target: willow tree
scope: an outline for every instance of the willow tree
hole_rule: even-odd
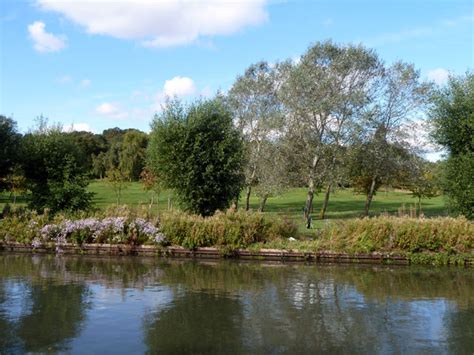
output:
[[[443,190],[449,198],[450,206],[470,219],[474,219],[474,99],[474,73],[468,72],[465,76],[451,77],[446,87],[437,90],[431,99],[433,104],[429,114],[431,123],[433,127],[432,133],[433,139],[449,153],[444,167],[444,176],[442,183]]]
[[[401,62],[397,62],[386,69],[380,79],[374,85],[376,92],[370,103],[366,108],[364,127],[364,133],[360,146],[362,163],[365,167],[365,177],[367,181],[365,211],[365,215],[369,214],[371,203],[378,186],[393,179],[397,173],[403,170],[406,164],[405,153],[413,148],[409,140],[409,130],[413,121],[422,117],[421,112],[427,101],[431,85],[420,80],[420,72],[416,71],[413,65]]]
[[[246,162],[244,170],[246,190],[245,207],[248,211],[252,188],[259,182],[264,184],[269,172],[266,166],[268,151],[272,146],[270,142],[278,137],[283,122],[281,103],[278,98],[278,81],[275,69],[266,62],[260,62],[250,66],[243,75],[238,77],[229,92],[227,98],[227,102],[232,111],[235,118],[235,123],[241,132],[244,140],[244,147]],[[263,146],[268,149],[264,152]]]
[[[380,68],[380,63],[376,54],[372,51],[360,46],[347,45],[347,46],[338,45],[329,41],[316,44],[309,48],[298,63],[284,62],[280,67],[284,81],[280,92],[287,111],[288,134],[290,145],[294,145],[294,157],[299,163],[300,174],[304,174],[308,188],[305,210],[306,218],[312,210],[313,200],[317,185],[323,181],[325,171],[334,170],[337,159],[329,160],[323,170],[324,152],[331,145],[336,149],[344,143],[351,135],[352,124],[361,109],[367,102],[372,79],[378,75]],[[329,198],[330,187],[327,193],[325,207]],[[334,181],[329,180],[330,186]]]

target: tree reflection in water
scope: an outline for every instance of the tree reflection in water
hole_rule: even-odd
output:
[[[84,282],[78,283],[65,283],[60,279],[39,276],[45,272],[44,265],[36,268],[34,263],[29,264],[26,258],[15,259],[21,262],[8,265],[2,264],[2,268],[4,272],[15,265],[21,275],[30,274],[27,279],[19,279],[8,285],[19,293],[8,292],[10,297],[6,297],[6,283],[0,283],[0,336],[0,348],[7,353],[12,352],[55,352],[68,350],[68,342],[79,335],[81,325],[85,318],[87,291],[88,287]],[[60,274],[65,272],[65,265],[64,260],[56,259],[51,261]],[[17,314],[8,316],[11,311],[12,307],[17,308]],[[13,303],[8,298],[15,298]],[[7,258],[0,258],[3,262]],[[45,268],[54,266],[50,265]]]
[[[437,352],[466,353],[473,350],[474,312],[474,272],[469,269],[394,267],[380,267],[264,264],[258,263],[177,261],[154,258],[113,258],[34,256],[0,255],[0,353],[21,352],[76,351],[89,344],[116,338],[120,329],[130,329],[135,336],[119,337],[130,349],[147,347],[149,352],[240,353],[346,352],[361,353]],[[106,344],[110,352],[119,352],[125,348],[114,348],[114,344]],[[118,298],[103,298],[111,294],[123,296]],[[97,308],[99,304],[106,307],[102,310]]]

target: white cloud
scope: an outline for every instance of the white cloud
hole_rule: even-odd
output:
[[[117,119],[121,119],[125,118],[129,115],[126,111],[122,111],[119,106],[118,104],[107,102],[105,102],[96,107],[96,112],[100,114],[109,118]]]
[[[86,88],[90,86],[92,82],[90,79],[84,79],[79,82],[79,87],[82,88]]]
[[[63,84],[67,84],[72,82],[72,77],[68,75],[64,75],[60,77],[56,80],[60,83]]]
[[[439,68],[429,71],[427,75],[428,79],[433,81],[437,84],[439,85],[443,85],[448,81],[449,77],[449,71],[443,68]]]
[[[200,92],[200,94],[201,96],[206,98],[211,97],[213,96],[214,92],[210,86],[205,86]]]
[[[428,36],[433,34],[433,28],[429,27],[420,27],[412,29],[399,31],[400,32],[387,33],[377,36],[371,40],[367,41],[367,44],[370,46],[383,45],[393,43],[398,43],[407,40],[420,38]]]
[[[462,16],[455,18],[448,19],[429,25],[416,27],[409,29],[405,29],[395,32],[381,34],[365,41],[364,42],[369,46],[375,46],[401,42],[403,41],[431,37],[446,33],[456,27],[464,25],[471,25],[474,21],[474,16],[469,15],[467,16]]]
[[[329,26],[333,25],[334,22],[332,18],[327,18],[322,22],[323,26],[329,27]]]
[[[79,1],[53,0],[36,0],[42,10],[58,12],[74,22],[84,26],[89,33],[107,35],[117,38],[139,40],[144,46],[159,47],[166,47],[191,43],[203,36],[226,35],[234,33],[247,26],[259,25],[267,20],[268,16],[265,7],[267,0],[242,0],[234,1],[212,0],[201,1],[195,0],[169,0],[165,1],[149,0],[120,0]]]
[[[94,131],[90,126],[88,123],[72,123],[71,125],[63,127],[63,131],[65,132],[80,131],[84,131],[93,133]]]
[[[56,52],[61,50],[65,48],[66,44],[65,43],[66,40],[64,36],[58,36],[51,33],[46,32],[44,22],[36,21],[28,26],[28,30],[30,37],[34,43],[34,49],[39,52]]]
[[[196,88],[194,82],[191,78],[187,77],[177,76],[169,80],[166,80],[164,85],[163,90],[164,95],[171,97],[178,96],[178,97],[192,95],[196,93]]]

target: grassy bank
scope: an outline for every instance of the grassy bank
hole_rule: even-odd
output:
[[[269,198],[266,206],[265,213],[269,218],[285,216],[296,224],[300,233],[306,233],[305,223],[302,217],[306,196],[306,188],[294,188],[277,197]],[[351,189],[339,189],[332,194],[326,216],[328,220],[350,219],[360,217],[364,208],[365,196],[356,193]],[[398,215],[399,209],[405,209],[405,212],[409,212],[410,206],[414,206],[416,201],[409,191],[393,190],[386,190],[382,189],[374,198],[371,210],[371,215],[389,214]],[[89,191],[94,192],[94,206],[105,211],[108,207],[116,205],[116,197],[111,185],[104,180],[95,180],[89,186]],[[149,203],[150,196],[143,188],[142,184],[135,182],[128,184],[126,189],[122,191],[121,203],[135,208]],[[425,215],[431,217],[448,215],[442,195],[422,202],[423,211]],[[177,202],[170,191],[163,191],[155,201],[152,209],[154,213],[167,211],[169,198],[173,210],[179,209]],[[314,199],[313,228],[321,228],[326,222],[318,219],[318,212],[324,198],[323,194],[317,194]],[[0,211],[9,200],[8,195],[0,193]],[[252,210],[258,210],[259,200],[254,196],[250,200]],[[18,205],[25,205],[27,199],[19,198]],[[244,201],[240,201],[241,207]]]
[[[300,235],[297,226],[288,218],[272,218],[265,214],[254,212],[232,212],[220,213],[208,218],[188,215],[178,211],[164,212],[157,216],[144,209],[114,208],[107,211],[98,211],[94,215],[56,216],[50,218],[46,215],[39,216],[33,213],[28,213],[9,217],[0,221],[0,242],[18,242],[35,246],[54,244],[60,246],[64,244],[101,243],[112,244],[151,245],[165,246],[170,245],[180,246],[190,249],[201,247],[217,247],[225,255],[230,255],[234,249],[247,249],[251,250],[268,249],[314,252],[328,251],[352,254],[369,253],[389,253],[408,257],[413,263],[447,264],[452,263],[463,264],[465,260],[474,258],[474,224],[463,218],[451,218],[443,217],[418,219],[406,217],[395,217],[383,216],[371,218],[330,221],[321,228],[312,231],[311,235]]]

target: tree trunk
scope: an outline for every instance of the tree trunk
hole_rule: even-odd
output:
[[[149,208],[151,209],[154,203],[154,194],[152,193],[151,195]]]
[[[325,197],[322,208],[320,212],[320,218],[323,219],[325,218],[325,213],[327,209],[328,204],[331,190],[332,184],[333,183],[329,183],[326,190]]]
[[[259,208],[259,212],[264,212],[264,210],[268,196],[266,195],[261,199]]]
[[[365,216],[369,216],[369,212],[370,206],[373,198],[375,187],[376,181],[376,177],[375,175],[372,179],[371,185],[369,191],[367,195],[365,206]]]
[[[246,195],[246,205],[245,209],[247,212],[250,208],[250,203],[251,189],[251,185],[248,185]]]
[[[304,213],[305,219],[307,221],[308,217],[312,212],[313,207],[314,187],[314,173],[319,162],[319,156],[316,155],[313,159],[312,165],[309,178],[308,187],[308,191],[307,196]]]
[[[307,220],[312,211],[313,202],[314,192],[314,182],[312,178],[310,181],[310,182],[306,200],[305,209],[304,211],[305,215],[305,220]]]

